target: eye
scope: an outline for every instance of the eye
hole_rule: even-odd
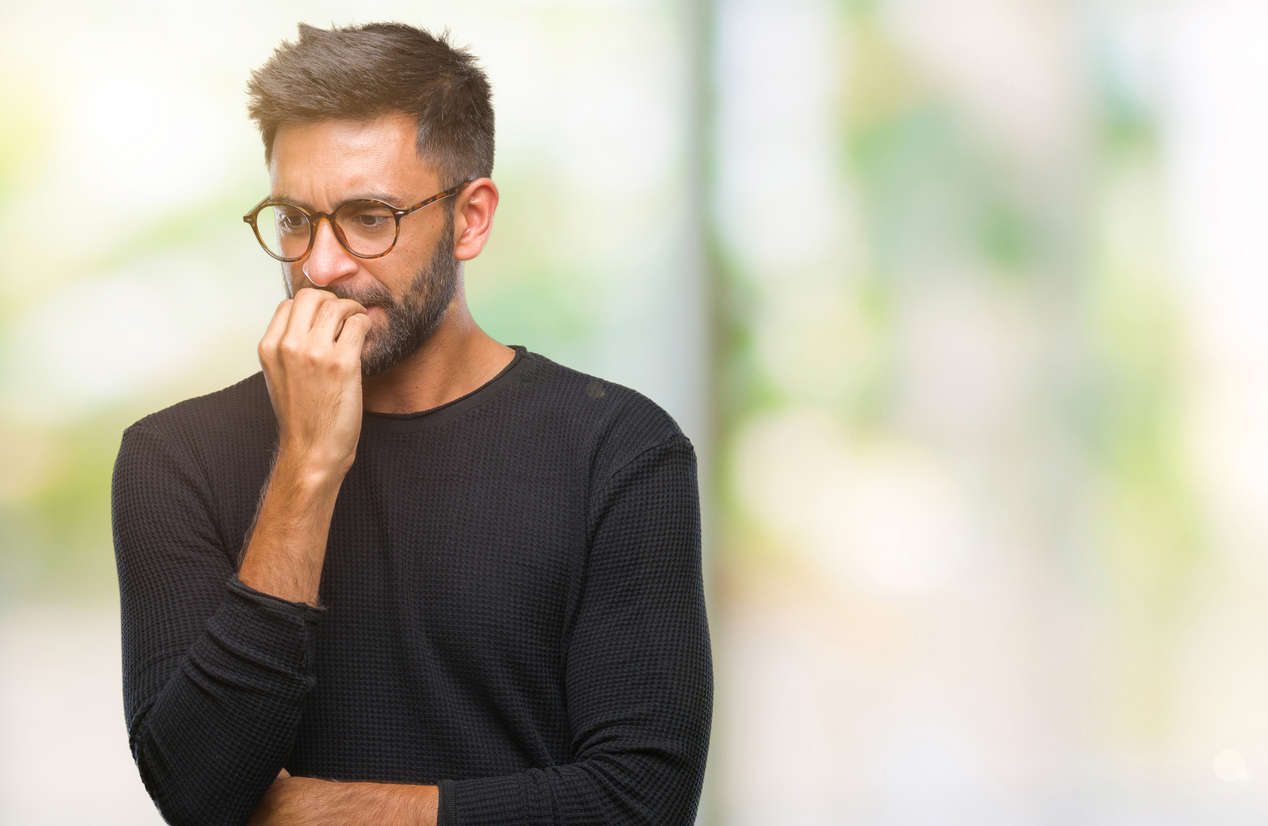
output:
[[[307,232],[307,218],[303,213],[295,209],[282,206],[275,206],[275,222],[280,232],[289,233],[302,233]]]
[[[395,218],[393,212],[383,205],[366,202],[356,202],[347,204],[339,210],[338,221],[345,232],[351,232],[363,236],[391,234],[395,225]]]
[[[354,219],[361,227],[371,229],[381,227],[390,222],[390,217],[383,215],[366,212],[355,215]]]

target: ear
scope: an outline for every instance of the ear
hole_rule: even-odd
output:
[[[456,259],[465,261],[475,258],[482,250],[490,234],[494,214],[498,205],[499,195],[496,185],[489,177],[473,180],[458,194],[454,219],[454,251]]]

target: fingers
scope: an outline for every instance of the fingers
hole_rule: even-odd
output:
[[[321,351],[335,347],[346,352],[344,361],[349,365],[359,361],[363,343],[371,324],[366,308],[357,301],[338,298],[328,291],[309,288],[297,290],[294,298],[283,300],[276,309],[264,336],[259,343],[258,353],[262,367],[276,370],[284,370],[284,362],[311,358]]]
[[[341,352],[351,362],[359,364],[364,341],[371,324],[368,314],[364,313],[358,313],[349,316],[345,319],[342,330],[335,344],[336,351]]]
[[[281,339],[285,332],[293,305],[293,299],[284,299],[278,306],[258,346],[258,354],[262,367],[277,352]]]
[[[339,298],[329,291],[304,288],[278,306],[259,349],[268,393],[279,425],[279,448],[325,467],[346,473],[354,458],[362,421],[361,348],[370,323],[365,307],[356,301]]]
[[[340,327],[344,324],[347,318],[355,314],[364,314],[368,311],[362,304],[350,299],[334,299],[325,301],[318,306],[315,312],[312,327],[309,334],[314,341],[326,344],[333,343],[338,336]]]
[[[297,334],[305,336],[312,327],[316,313],[322,304],[331,300],[337,300],[332,292],[308,287],[303,287],[295,292],[291,311],[286,328],[286,335]]]

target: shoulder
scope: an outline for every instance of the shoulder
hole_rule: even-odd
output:
[[[589,454],[592,480],[598,481],[646,451],[673,441],[691,445],[674,417],[659,404],[640,391],[620,383],[563,365],[537,353],[527,353],[529,359],[521,381],[538,400],[560,432],[569,433]]]
[[[181,401],[144,416],[124,429],[125,441],[130,433],[143,432],[181,454],[191,455],[205,465],[209,455],[235,445],[271,444],[276,435],[277,427],[262,371],[256,373],[219,390]]]

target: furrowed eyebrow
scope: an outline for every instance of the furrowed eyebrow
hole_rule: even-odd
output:
[[[398,205],[405,202],[405,198],[399,195],[381,192],[371,192],[355,196],[347,200],[370,199],[383,201],[391,204]]]
[[[383,201],[399,208],[400,204],[404,203],[405,199],[397,194],[374,191],[372,192],[358,193],[347,198],[335,205],[336,209],[343,204],[352,201],[368,199]],[[269,200],[285,201],[299,206],[313,212],[319,211],[309,203],[285,194],[271,194]]]

